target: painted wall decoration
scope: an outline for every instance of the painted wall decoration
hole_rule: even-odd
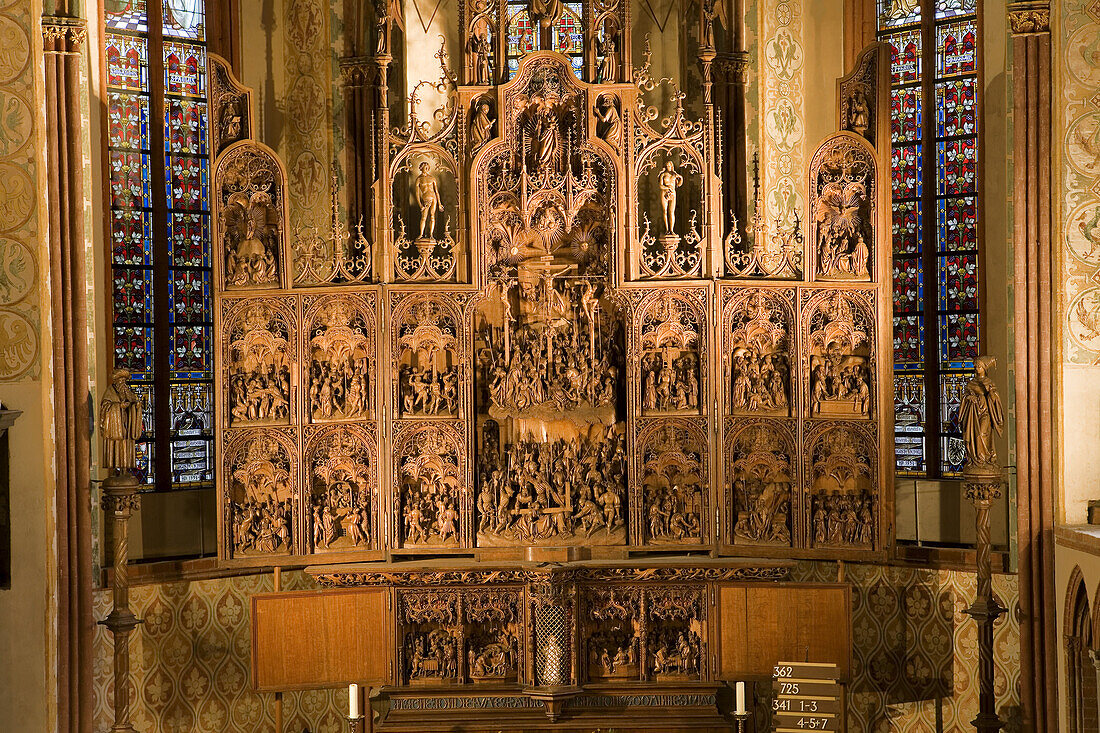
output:
[[[37,253],[39,237],[37,177],[38,157],[35,145],[34,74],[27,72],[34,46],[30,32],[37,26],[28,5],[0,2],[0,98],[0,382],[39,378],[40,372],[40,315],[37,286],[40,266]]]
[[[1073,364],[1095,364],[1100,362],[1100,210],[1100,110],[1097,106],[1096,92],[1100,84],[1100,6],[1082,0],[1066,0],[1061,15],[1062,55],[1061,62],[1062,76],[1060,85],[1062,133],[1061,148],[1062,163],[1061,210],[1064,309],[1066,313],[1065,360]]]
[[[802,172],[805,168],[804,51],[803,42],[803,0],[759,0],[760,32],[760,61],[758,65],[761,118],[760,129],[761,190],[766,221],[779,220],[780,225],[787,227],[793,226],[796,214],[804,220],[806,210]]]

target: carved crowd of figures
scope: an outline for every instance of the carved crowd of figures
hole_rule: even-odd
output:
[[[734,351],[731,370],[731,401],[734,411],[751,412],[774,410],[785,412],[788,408],[788,386],[790,375],[790,368],[786,355],[782,353],[760,353],[750,348]]]
[[[371,393],[369,360],[366,356],[356,359],[349,355],[343,362],[334,362],[314,360],[311,366],[309,378],[309,397],[311,414],[315,420],[321,420],[335,418],[351,418],[363,416],[370,410],[368,405]]]
[[[291,379],[289,367],[285,364],[278,368],[273,364],[261,364],[251,371],[242,370],[230,373],[228,377],[228,385],[230,393],[230,410],[235,422],[287,421],[290,406],[291,392]]]
[[[650,78],[649,60],[631,76],[623,61],[631,42],[620,11],[600,8],[584,63],[595,84],[578,81],[566,60],[547,53],[522,62],[509,87],[493,88],[502,77],[499,18],[472,0],[473,19],[464,31],[462,83],[440,50],[441,83],[423,82],[410,91],[408,121],[382,133],[378,153],[391,177],[376,208],[385,221],[366,225],[379,267],[352,288],[344,281],[295,282],[286,244],[286,173],[272,153],[248,140],[227,146],[216,167],[218,301],[284,299],[239,328],[227,315],[217,389],[227,409],[219,422],[222,443],[253,426],[285,433],[292,454],[309,443],[308,429],[370,427],[376,447],[393,452],[367,475],[315,478],[289,454],[284,478],[232,451],[220,451],[232,480],[223,481],[225,554],[250,559],[265,553],[368,550],[381,553],[541,545],[732,545],[879,550],[880,476],[862,476],[857,487],[823,488],[817,474],[807,479],[790,466],[807,466],[803,435],[834,419],[875,424],[877,407],[880,289],[876,281],[879,176],[874,150],[850,132],[827,139],[811,165],[807,204],[806,272],[788,269],[745,287],[708,252],[726,230],[709,207],[723,196],[714,177],[713,129],[685,109],[685,94],[667,79]],[[453,649],[439,628],[410,637],[410,677],[496,677],[515,662],[504,639]],[[657,675],[696,674],[700,663],[696,636],[684,625],[641,647],[608,635],[596,657],[605,676],[638,666]],[[762,429],[798,437],[752,460],[730,447],[741,420],[761,420]],[[359,297],[387,299],[388,310],[355,307],[343,315],[318,315],[317,299]],[[680,423],[699,431],[692,447],[648,442],[655,425]],[[548,29],[563,12],[561,0],[531,0],[531,19]],[[698,15],[701,46],[714,48],[717,5],[707,0]],[[866,101],[847,96],[851,130],[864,127]],[[418,109],[424,89],[448,98],[435,116]],[[388,53],[389,5],[383,2],[378,43]],[[976,450],[987,448],[983,428],[972,431]],[[859,447],[868,459],[877,459],[878,442]],[[715,506],[724,492],[730,501],[715,522]],[[250,113],[239,95],[228,113]],[[309,489],[288,496],[291,478]],[[290,536],[294,517],[304,523],[296,540]],[[783,244],[803,251],[800,236]]]
[[[236,551],[242,553],[250,552],[271,553],[289,550],[291,545],[291,534],[293,511],[292,499],[288,498],[281,502],[277,502],[269,495],[265,500],[250,499],[233,506],[233,543]]]
[[[494,453],[482,458],[480,470],[481,480],[477,497],[478,533],[488,541],[511,540],[534,543],[550,540],[576,539],[581,543],[609,538],[613,532],[624,527],[626,511],[625,452],[622,436],[612,427],[598,440],[558,441],[547,443],[527,438],[505,446],[503,453]]]
[[[875,527],[874,512],[874,499],[866,492],[852,494],[836,493],[815,496],[813,504],[813,545],[817,547],[832,546],[856,546],[871,547],[873,540]]]

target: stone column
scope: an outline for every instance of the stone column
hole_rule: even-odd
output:
[[[1021,693],[1025,729],[1052,730],[1057,726],[1057,650],[1054,575],[1053,408],[1053,361],[1055,349],[1052,339],[1056,291],[1052,286],[1051,209],[1051,46],[1049,1],[1010,2],[1007,14],[1012,35],[1014,212],[1013,225],[1015,360],[1015,437],[1017,477],[1021,658]]]
[[[45,141],[48,206],[48,276],[51,296],[53,397],[55,419],[56,523],[58,616],[56,631],[58,652],[56,686],[58,730],[84,733],[92,731],[92,640],[93,636],[90,467],[91,461],[89,406],[90,392],[87,347],[88,320],[86,294],[83,168],[81,142],[81,110],[84,103],[80,90],[86,27],[85,20],[68,13],[67,3],[61,2],[53,15],[42,17],[44,59]]]

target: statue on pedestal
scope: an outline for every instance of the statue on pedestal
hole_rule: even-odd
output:
[[[111,476],[119,476],[130,473],[137,467],[135,446],[143,431],[143,413],[142,400],[131,388],[128,383],[130,372],[125,369],[117,369],[113,371],[111,383],[101,399],[99,427],[103,437],[103,464]]]
[[[678,172],[673,161],[668,160],[664,169],[658,176],[664,220],[666,232],[665,237],[675,237],[675,213],[677,198],[677,190],[684,182],[683,176]]]
[[[1004,413],[996,386],[986,373],[996,364],[993,357],[983,355],[976,358],[974,363],[975,375],[966,387],[959,410],[959,424],[966,446],[966,461],[965,470],[969,472],[985,470],[999,472],[993,434],[1001,434],[1004,423]]]
[[[427,162],[421,162],[418,168],[420,172],[416,179],[415,186],[417,201],[421,211],[420,228],[420,240],[434,240],[434,233],[436,216],[441,207],[441,199],[436,178],[430,173],[431,165]]]

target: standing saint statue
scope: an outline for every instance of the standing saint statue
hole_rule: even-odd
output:
[[[492,135],[494,125],[494,121],[489,114],[490,106],[488,102],[483,101],[478,104],[471,123],[471,135],[472,147],[476,150],[489,140]]]
[[[999,434],[1003,431],[1004,415],[1000,398],[995,384],[986,374],[995,364],[995,358],[983,354],[974,360],[975,375],[967,385],[961,401],[958,421],[966,446],[967,457],[964,469],[971,468],[991,467],[999,470],[994,442],[994,433]]]
[[[420,239],[434,239],[435,220],[441,207],[441,198],[436,180],[430,171],[430,164],[422,161],[418,167],[420,172],[416,179],[415,186],[417,201],[421,211],[420,228]]]
[[[618,83],[619,60],[618,43],[614,27],[610,25],[606,25],[601,37],[598,41],[598,51],[601,58],[597,73],[597,83]]]
[[[677,199],[677,190],[683,183],[683,177],[677,171],[673,161],[669,160],[658,178],[666,232],[666,236],[674,236],[675,216],[675,211]]]
[[[471,37],[469,44],[471,53],[474,57],[474,83],[480,85],[488,85],[491,81],[491,74],[490,61],[491,45],[488,39],[486,25],[482,23]]]
[[[617,149],[621,146],[623,127],[621,117],[615,102],[610,97],[604,96],[600,100],[595,111],[599,123],[597,132],[598,136],[614,148]]]
[[[541,172],[547,169],[555,163],[557,155],[558,143],[558,131],[557,120],[552,108],[547,106],[537,112],[534,123],[534,135],[536,143],[536,171]]]
[[[120,476],[137,468],[135,444],[143,432],[143,411],[142,400],[131,388],[128,383],[130,372],[125,369],[115,369],[112,375],[111,385],[106,390],[101,398],[99,427],[103,437],[103,464],[112,476]]]

